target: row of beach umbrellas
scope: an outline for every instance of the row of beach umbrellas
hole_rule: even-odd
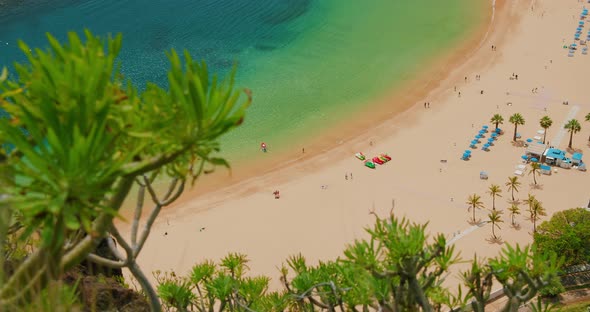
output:
[[[470,147],[472,148],[476,148],[477,144],[480,143],[480,139],[484,138],[486,133],[488,132],[488,125],[483,125],[481,131],[480,129],[474,138],[470,143]],[[483,150],[488,150],[489,148],[493,143],[496,139],[499,133],[501,133],[501,129],[498,128],[492,132],[490,136],[487,140],[487,143],[483,144],[482,149]],[[471,156],[471,150],[466,150],[463,154],[462,159],[466,160],[470,158]]]

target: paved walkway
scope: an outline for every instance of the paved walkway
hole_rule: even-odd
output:
[[[561,141],[567,132],[567,130],[563,127],[566,125],[568,121],[574,118],[578,112],[579,112],[580,108],[578,105],[574,105],[571,109],[563,123],[560,126],[560,131],[555,134],[553,138],[550,142],[551,145],[554,146],[558,147],[561,142]]]
[[[446,246],[449,246],[453,244],[458,240],[476,230],[480,228],[486,224],[490,222],[488,221],[483,221],[466,229],[462,231],[457,235],[453,236],[450,240],[447,241]]]

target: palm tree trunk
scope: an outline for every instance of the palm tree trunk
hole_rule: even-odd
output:
[[[534,184],[537,185],[536,176],[536,170],[533,170],[533,172]]]
[[[513,141],[516,141],[517,127],[516,123],[515,125],[513,139]]]
[[[546,128],[545,130],[543,140],[543,144],[545,144],[546,136]]]
[[[572,147],[573,131],[570,131],[570,138],[568,146],[569,148],[573,148]]]
[[[511,223],[514,227],[514,212],[511,216]]]
[[[495,196],[493,196],[493,209],[495,212]]]
[[[515,199],[514,196],[514,188],[512,188],[511,192],[512,198],[513,203]]]
[[[473,221],[475,224],[475,217],[476,219],[475,214],[475,207],[472,207],[473,213]]]
[[[494,222],[492,222],[492,234],[493,238],[496,238],[494,226]]]

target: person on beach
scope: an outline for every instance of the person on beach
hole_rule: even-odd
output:
[[[345,173],[345,180],[348,180],[348,175],[349,174]]]

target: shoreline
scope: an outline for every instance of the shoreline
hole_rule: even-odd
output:
[[[481,24],[465,36],[464,43],[426,61],[428,65],[408,81],[394,86],[378,99],[369,104],[371,112],[357,112],[357,118],[350,117],[325,129],[315,138],[300,138],[295,142],[305,149],[305,154],[300,153],[300,148],[263,155],[265,159],[253,159],[241,162],[233,162],[231,174],[221,168],[212,174],[201,176],[197,181],[194,188],[187,190],[169,209],[183,205],[203,195],[212,196],[223,193],[217,201],[221,202],[229,197],[233,198],[248,195],[260,189],[246,186],[246,192],[237,189],[265,176],[286,170],[291,171],[289,175],[291,179],[295,171],[301,171],[320,167],[329,163],[317,163],[327,154],[335,151],[343,144],[364,148],[368,147],[373,138],[390,135],[391,129],[383,129],[385,124],[397,122],[418,105],[419,100],[438,97],[448,88],[443,84],[453,77],[458,81],[468,63],[473,62],[473,58],[489,39],[497,14],[501,12],[506,0],[486,0],[485,11]],[[351,149],[348,153],[334,155],[333,161],[343,160],[357,153]],[[355,129],[366,129],[360,133]],[[226,193],[235,192],[231,196]],[[397,103],[393,107],[390,103]],[[467,61],[464,60],[467,52]]]

